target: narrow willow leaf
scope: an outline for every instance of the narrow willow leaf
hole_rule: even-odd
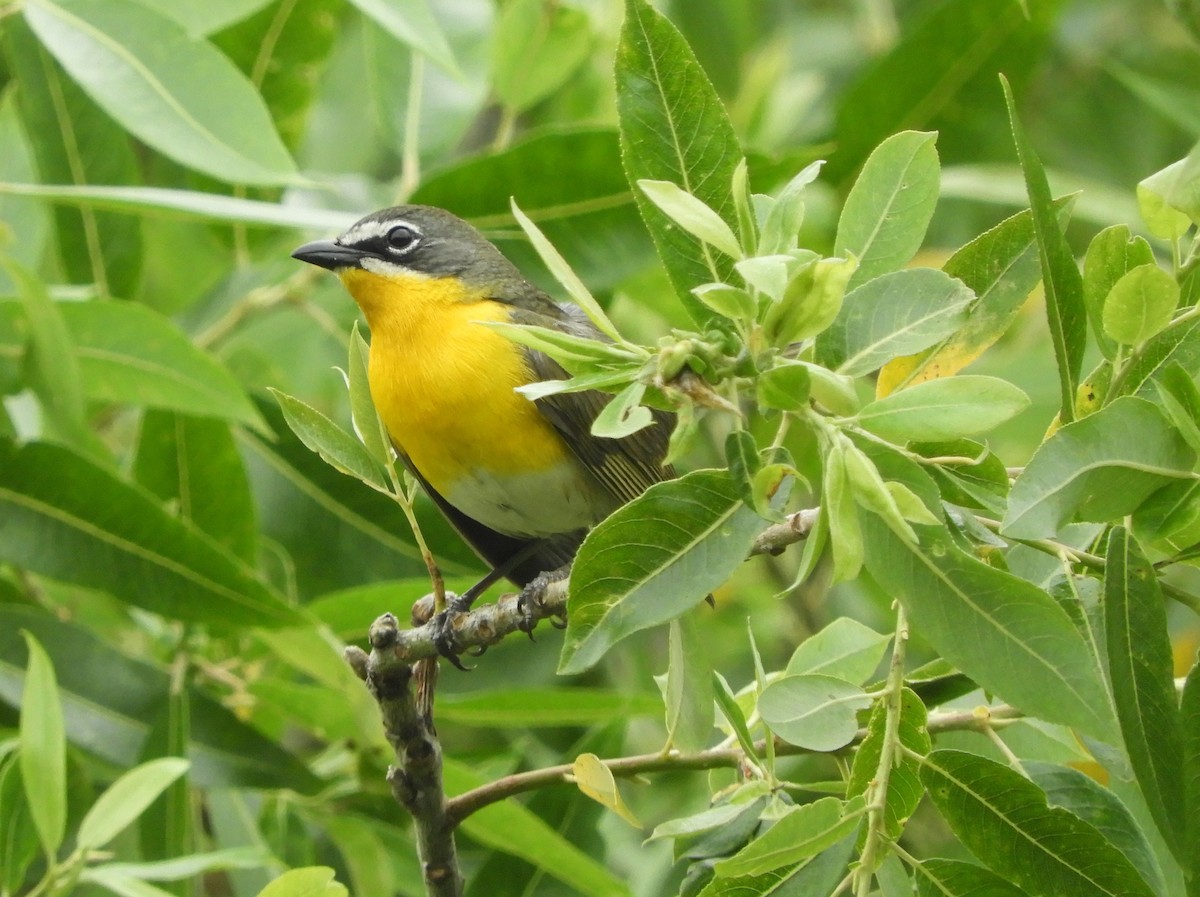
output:
[[[817,362],[848,376],[858,376],[875,370],[893,358],[921,351],[953,333],[965,320],[974,295],[963,283],[935,269],[913,268],[881,275],[847,294],[834,323],[817,337]]]
[[[177,161],[226,182],[263,185],[288,183],[297,179],[295,165],[281,141],[263,101],[248,78],[207,42],[190,37],[180,25],[151,9],[103,0],[34,0],[25,6],[25,17],[42,43],[95,101],[133,134]]]
[[[128,771],[113,782],[97,799],[82,820],[77,835],[77,844],[81,849],[92,850],[104,847],[117,835],[136,820],[149,805],[169,786],[187,771],[189,764],[185,758],[165,757],[147,762]]]
[[[769,524],[742,501],[736,485],[726,471],[702,470],[655,486],[592,529],[576,557],[571,572],[568,626],[559,666],[559,673],[577,673],[590,667],[616,642],[637,631],[669,621],[696,604],[725,581],[746,556],[755,537]],[[781,487],[776,494],[777,504],[785,500],[788,489]]]
[[[857,505],[849,485],[845,454],[840,445],[834,445],[825,458],[822,487],[822,515],[827,522],[834,567],[832,579],[834,583],[854,580],[863,566],[864,548]]]
[[[989,431],[1027,408],[1030,402],[1024,391],[1005,380],[981,375],[959,375],[920,383],[872,402],[858,412],[854,419],[863,428],[893,442],[950,440]]]
[[[796,248],[798,233],[803,220],[804,211],[803,194],[805,188],[816,179],[824,163],[821,159],[808,165],[792,178],[779,193],[764,221],[758,249],[759,254],[783,253]]]
[[[257,562],[259,542],[254,503],[246,470],[228,423],[223,420],[149,409],[143,413],[132,473],[139,484],[176,509],[179,514],[249,565]]]
[[[1042,538],[1052,536],[1074,518],[1097,522],[1110,521],[1132,512],[1154,491],[1176,480],[1190,477],[1196,455],[1155,405],[1141,398],[1123,397],[1088,417],[1060,429],[1037,450],[1013,486],[1002,532],[1016,538]]]
[[[825,797],[805,805],[794,808],[775,823],[766,833],[752,841],[734,856],[719,861],[715,867],[717,876],[723,878],[761,875],[807,860],[838,842],[856,829],[861,824],[861,815],[850,812],[847,804],[833,797]]]
[[[710,672],[704,652],[700,649],[694,621],[685,616],[671,621],[665,692],[668,744],[684,751],[700,750],[708,745],[713,733],[715,715],[713,690]]]
[[[572,765],[572,776],[581,792],[611,810],[631,825],[641,829],[641,824],[624,801],[611,770],[595,754],[585,753],[578,756]]]
[[[919,777],[919,762],[913,755],[925,756],[932,747],[927,727],[927,709],[915,692],[905,687],[900,696],[899,720],[896,735],[903,752],[896,755],[889,774],[886,794],[881,794],[872,787],[877,778],[883,745],[887,737],[887,697],[877,701],[868,722],[866,735],[855,754],[846,790],[847,797],[863,796],[868,802],[884,804],[883,823],[888,838],[897,841],[925,793]]]
[[[785,669],[786,673],[830,675],[860,685],[869,680],[875,672],[892,637],[877,632],[849,617],[840,617],[800,644],[789,660]]]
[[[494,28],[491,58],[492,88],[500,102],[513,113],[524,111],[552,94],[568,81],[587,58],[594,41],[588,15],[581,9],[564,5],[546,6],[538,0],[516,0],[501,7]]]
[[[760,762],[758,749],[750,732],[746,717],[733,691],[723,676],[718,671],[712,670],[713,693],[717,704],[745,754],[756,764]]]
[[[21,779],[24,787],[26,803],[47,860],[53,862],[65,836],[67,810],[66,743],[63,714],[54,667],[45,650],[31,633],[23,630],[22,634],[28,653],[28,660],[20,702],[21,712],[19,726]]]
[[[686,231],[711,246],[735,259],[740,259],[743,254],[732,227],[705,203],[672,182],[644,179],[639,181],[638,185],[650,200],[665,214]]]
[[[345,812],[326,814],[320,820],[320,824],[336,847],[349,872],[349,882],[352,894],[393,894],[397,891],[396,870],[390,856],[388,847],[378,833],[376,824],[368,818]]]
[[[581,307],[595,326],[605,335],[618,342],[623,341],[615,326],[584,284],[566,261],[533,221],[518,207],[514,199],[511,203],[511,211],[547,268],[576,304]]]
[[[1051,339],[1054,349],[1060,384],[1060,418],[1065,424],[1074,420],[1074,402],[1086,343],[1087,319],[1084,303],[1082,277],[1055,213],[1045,172],[1022,127],[1008,81],[1001,75],[1011,126],[1029,197],[1042,267],[1046,306]]]
[[[1132,268],[1113,285],[1103,305],[1102,323],[1105,334],[1117,342],[1127,345],[1138,345],[1159,333],[1169,324],[1180,299],[1180,289],[1174,278],[1155,263],[1149,263]]]
[[[1149,243],[1142,237],[1132,237],[1128,225],[1121,224],[1108,227],[1098,233],[1089,243],[1084,263],[1083,286],[1084,300],[1093,333],[1105,357],[1111,361],[1115,356],[1116,344],[1106,333],[1103,324],[1103,309],[1107,298],[1114,285],[1129,271],[1139,266],[1154,263],[1154,255]]]
[[[272,388],[271,392],[278,402],[290,427],[303,443],[333,467],[343,473],[357,478],[382,490],[388,489],[385,473],[364,444],[320,412],[300,400]]]
[[[936,147],[937,133],[904,131],[885,139],[869,156],[846,200],[839,221],[833,255],[845,258],[852,255],[859,262],[849,285],[851,289],[880,275],[901,269],[920,247],[937,201],[939,185],[939,165]]]
[[[1187,371],[1197,370],[1200,365],[1200,318],[1182,317],[1177,322],[1172,324],[1144,344],[1136,355],[1130,359],[1116,387],[1117,395],[1138,395],[1145,398],[1153,398],[1156,394],[1153,382],[1161,378],[1164,371],[1173,364],[1177,364]]]
[[[1024,891],[987,868],[963,861],[939,858],[933,858],[923,861],[916,866],[917,897],[1029,897]]]
[[[1196,816],[1196,808],[1200,806],[1200,662],[1193,666],[1186,679],[1181,699],[1180,713],[1183,736],[1183,754],[1182,773],[1184,781],[1184,801],[1189,813],[1184,835],[1183,856],[1193,858],[1190,864],[1194,882],[1200,869],[1200,863],[1194,859],[1200,855],[1200,824]]]
[[[1027,210],[1005,220],[956,251],[941,268],[945,273],[961,281],[978,296],[963,325],[943,341],[918,355],[894,359],[881,372],[876,394],[884,396],[903,386],[953,375],[978,358],[1008,331],[1041,278],[1031,213]],[[1064,227],[1074,204],[1073,199],[1059,199],[1054,203]]]
[[[1181,836],[1186,818],[1182,773],[1182,733],[1173,676],[1173,659],[1165,606],[1156,571],[1123,526],[1113,528],[1107,545],[1104,584],[1104,612],[1109,676],[1125,746],[1138,784],[1159,830],[1178,857],[1183,857]]]
[[[643,382],[635,381],[627,386],[607,403],[592,423],[591,432],[595,437],[617,439],[626,437],[654,423],[653,417],[649,409],[639,404],[647,388]]]
[[[855,837],[852,833],[838,843],[826,849],[812,859],[783,865],[762,874],[730,877],[716,876],[698,893],[697,897],[745,897],[752,894],[764,897],[785,897],[789,895],[806,895],[831,894],[843,878],[854,848]]]
[[[197,853],[161,861],[139,862],[110,862],[97,867],[111,874],[151,881],[173,881],[197,876],[206,872],[260,867],[272,860],[265,847],[247,846],[222,849],[204,853]]]
[[[0,187],[0,194],[41,198],[62,204],[84,206],[135,214],[168,212],[177,217],[206,221],[244,224],[248,226],[302,228],[325,232],[342,232],[355,220],[350,214],[335,211],[287,206],[276,203],[194,191],[156,187],[14,183],[2,183]]]
[[[1161,896],[1166,894],[1166,888],[1154,849],[1150,845],[1148,834],[1117,795],[1095,780],[1077,769],[1038,761],[1028,761],[1023,765],[1031,780],[1046,792],[1049,805],[1063,807],[1098,829],[1108,841],[1124,853],[1142,877]]]
[[[84,394],[91,400],[141,405],[240,422],[265,432],[264,423],[235,377],[215,357],[196,347],[180,329],[163,315],[133,302],[96,300],[88,302],[60,303],[59,309],[73,343]]]
[[[1099,679],[1098,661],[1064,610],[1045,592],[1025,580],[981,562],[957,547],[944,527],[915,526],[921,541],[917,545],[907,543],[874,518],[864,520],[866,564],[872,575],[907,607],[915,630],[958,669],[988,691],[1042,719],[1078,727],[1106,741],[1116,737],[1110,701]]]
[[[973,754],[951,750],[937,750],[922,764],[921,777],[931,798],[956,835],[984,863],[1028,893],[1048,897],[1153,897],[1153,892],[1122,853],[1112,846],[1097,829],[1062,808],[1047,806],[1045,793],[1025,777],[1001,764]]]
[[[26,650],[18,632],[27,629],[45,646],[57,670],[58,692],[65,708],[65,726],[71,743],[122,769],[137,764],[160,707],[164,709],[171,684],[169,673],[154,665],[128,656],[105,644],[80,624],[62,622],[45,613],[11,604],[0,605],[0,700],[12,707],[19,706]],[[321,788],[321,780],[302,762],[212,698],[189,687],[190,742],[186,751],[193,766],[189,778],[198,787],[215,789],[231,787],[261,789],[290,788],[309,795]]]
[[[393,452],[388,434],[376,410],[370,393],[368,369],[369,361],[369,347],[360,332],[356,323],[351,334],[346,377],[351,409],[351,417],[356,433],[377,465],[386,471],[393,462]]]
[[[758,703],[758,710],[764,721],[779,737],[792,744],[814,751],[831,751],[840,749],[852,741],[857,731],[857,712],[870,706],[872,700],[859,686],[832,676],[816,674],[789,674],[772,682],[763,690]]]
[[[207,622],[218,625],[287,626],[299,621],[296,613],[283,598],[242,563],[188,523],[167,514],[149,494],[66,449],[49,444],[33,443],[18,448],[0,441],[0,516],[5,522],[5,537],[0,542],[0,559],[53,578],[107,591],[122,601],[174,618]]]
[[[566,885],[570,892],[588,897],[628,897],[631,893],[628,885],[526,807],[514,801],[500,801],[492,804],[472,814],[460,826],[461,830],[477,844],[518,857]],[[447,794],[457,794],[485,785],[488,780],[481,774],[464,763],[447,758],[443,769]]]
[[[461,75],[460,70],[448,42],[431,10],[427,0],[351,0],[352,4],[394,37],[414,50],[423,54],[452,75]]]
[[[38,854],[40,839],[31,815],[24,791],[19,757],[11,754],[0,762],[0,888],[6,893],[15,894],[24,883],[27,870]]]
[[[616,91],[623,164],[631,186],[645,179],[673,182],[714,210],[732,229],[736,227],[737,215],[732,192],[733,176],[743,152],[718,96],[684,38],[669,20],[644,0],[625,0],[625,17],[615,59]],[[732,259],[716,254],[695,237],[678,227],[638,190],[634,190],[638,206],[677,294],[693,318],[703,324],[713,319],[713,313],[690,294],[696,284],[715,281],[730,282]]]

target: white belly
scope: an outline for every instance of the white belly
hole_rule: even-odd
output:
[[[612,511],[615,505],[572,461],[541,472],[507,475],[502,481],[484,471],[457,481],[444,497],[459,511],[493,529],[512,536],[532,537],[547,536],[589,527]]]

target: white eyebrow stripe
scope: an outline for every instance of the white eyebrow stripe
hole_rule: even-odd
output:
[[[358,222],[337,238],[337,242],[342,245],[354,245],[358,243],[383,236],[394,227],[398,225],[403,225],[410,228],[419,236],[423,235],[421,229],[410,221],[400,218],[391,218],[383,220],[373,219]]]

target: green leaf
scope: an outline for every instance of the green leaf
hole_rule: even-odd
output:
[[[14,261],[0,255],[0,263],[16,286],[28,331],[28,351],[25,358],[26,375],[39,399],[53,429],[63,434],[75,445],[101,457],[106,456],[86,424],[83,380],[71,337],[59,304],[52,301],[43,283],[30,271]],[[15,327],[11,333],[14,341],[8,348],[9,352],[18,353],[21,349]]]
[[[916,871],[917,897],[1027,897],[1026,893],[1002,877],[984,867],[963,861],[939,858],[933,858],[922,861],[914,867]]]
[[[624,882],[524,806],[514,801],[501,801],[489,805],[467,817],[459,827],[465,834],[480,845],[519,857],[566,885],[571,892],[589,897],[630,897],[630,889]],[[458,794],[487,783],[487,778],[460,762],[447,758],[444,767],[445,787],[448,795]]]
[[[23,786],[19,756],[11,754],[0,763],[0,889],[9,894],[17,893],[24,881],[27,870],[37,855],[39,847],[39,835],[33,821]]]
[[[246,471],[229,426],[225,421],[148,409],[143,415],[133,465],[133,474],[139,484],[153,493],[163,502],[173,504],[178,513],[246,563],[255,563],[258,557],[258,536],[253,499]]]
[[[617,439],[626,437],[654,423],[653,417],[649,409],[639,404],[646,390],[645,383],[633,382],[608,401],[592,423],[591,434],[595,437]]]
[[[167,514],[148,494],[80,456],[55,445],[34,443],[17,448],[10,443],[0,443],[0,518],[3,522],[0,559],[57,579],[107,591],[123,601],[176,619],[202,621],[222,626],[252,625],[273,627],[293,625],[299,620],[294,610],[248,568],[189,523]]]
[[[884,805],[883,819],[884,831],[889,839],[898,840],[925,792],[919,777],[920,763],[912,754],[923,756],[929,753],[932,744],[926,727],[927,710],[919,697],[907,687],[901,693],[899,721],[895,736],[903,751],[897,755],[889,774],[886,795],[872,789],[878,775],[881,753],[886,738],[894,737],[887,732],[887,697],[877,701],[868,722],[866,735],[855,754],[846,790],[847,797],[862,795],[866,800]]]
[[[1057,219],[1044,169],[1026,135],[1018,117],[1011,89],[1006,78],[1000,75],[1017,151],[1026,182],[1041,262],[1047,315],[1060,383],[1060,419],[1064,424],[1074,420],[1074,403],[1086,342],[1087,318],[1084,304],[1082,277]]]
[[[857,268],[856,259],[825,258],[801,265],[786,281],[776,301],[769,306],[763,319],[764,336],[772,345],[784,349],[793,343],[822,333],[836,321],[843,307],[847,285]],[[750,263],[766,259],[746,259],[737,266],[742,273]]]
[[[1032,761],[1024,764],[1030,779],[1046,792],[1049,805],[1063,807],[1098,829],[1108,841],[1124,853],[1145,881],[1160,895],[1165,894],[1166,888],[1155,854],[1144,831],[1129,810],[1115,794],[1079,770],[1044,762]]]
[[[638,181],[638,187],[660,210],[691,235],[735,259],[742,258],[743,252],[731,226],[705,203],[670,181],[642,179]]]
[[[764,221],[757,251],[761,255],[787,252],[795,248],[804,213],[803,190],[816,179],[824,163],[819,160],[809,164],[790,180],[775,199]],[[743,232],[748,229],[743,223]]]
[[[858,376],[875,370],[894,357],[912,354],[929,347],[956,331],[965,320],[974,295],[963,283],[935,269],[913,268],[881,275],[847,294],[835,322],[817,338],[816,361],[847,376]]]
[[[761,408],[772,408],[789,411],[799,411],[809,404],[812,377],[808,366],[778,359],[775,366],[760,374],[756,382],[756,400]]]
[[[514,199],[511,203],[511,211],[547,268],[600,331],[615,341],[620,342],[621,337],[615,326],[584,284],[534,222],[518,208]]]
[[[1172,362],[1163,369],[1160,376],[1154,383],[1158,399],[1171,422],[1178,430],[1194,451],[1200,452],[1200,391],[1191,375],[1177,363]]]
[[[538,256],[522,233],[512,226],[511,198],[516,196],[522,209],[585,282],[595,290],[610,290],[652,264],[656,257],[622,166],[619,137],[615,129],[573,127],[569,130],[538,130],[500,153],[486,152],[425,176],[412,201],[450,208],[476,226],[531,278],[543,278],[537,282],[552,289],[553,281],[541,274]],[[553,178],[545,177],[547,171],[556,172]]]
[[[369,363],[369,346],[363,338],[356,322],[351,333],[346,379],[350,402],[351,417],[355,431],[375,463],[386,471],[393,462],[393,451],[389,436],[376,410],[370,393],[368,369]]]
[[[1196,371],[1200,365],[1200,318],[1182,317],[1178,322],[1172,324],[1144,344],[1138,353],[1131,358],[1115,387],[1117,396],[1135,394],[1145,397],[1153,397],[1157,394],[1151,384],[1162,377],[1163,372],[1173,364],[1177,364],[1187,371]]]
[[[460,70],[445,36],[431,10],[427,0],[351,0],[352,4],[394,37],[414,50],[425,55],[452,75],[460,75]]]
[[[1178,479],[1190,477],[1196,455],[1153,403],[1133,397],[1123,397],[1088,417],[1060,429],[1038,449],[1013,486],[1001,533],[1016,538],[1041,538],[1053,536],[1072,519],[1100,522],[1112,520],[1134,511],[1153,491]]]
[[[227,27],[249,16],[268,4],[271,0],[143,0],[146,5],[173,19],[186,28],[190,34],[197,36],[207,35]]]
[[[943,272],[962,281],[977,297],[963,325],[944,340],[912,359],[897,359],[881,373],[881,389],[886,383],[892,392],[900,386],[954,374],[972,362],[997,341],[1017,319],[1021,309],[1041,279],[1031,213],[1027,210],[1005,220],[956,251],[943,266]],[[1060,220],[1065,224],[1074,205],[1073,198],[1054,201]],[[886,379],[890,375],[898,382],[894,387]]]
[[[861,823],[861,813],[848,812],[848,805],[833,797],[826,797],[809,804],[793,808],[773,825],[766,833],[752,841],[734,856],[719,861],[714,868],[718,877],[727,878],[762,875],[807,860],[833,845],[854,831]]]
[[[1156,572],[1124,527],[1113,527],[1107,546],[1104,585],[1104,628],[1107,641],[1108,671],[1119,721],[1129,759],[1145,801],[1161,833],[1180,860],[1186,862],[1180,837],[1186,818],[1183,798],[1182,759],[1182,735],[1173,675],[1173,659],[1164,601]]]
[[[904,604],[912,620],[914,630],[952,664],[986,690],[1040,718],[1078,727],[1101,739],[1115,739],[1115,725],[1094,654],[1060,605],[1035,585],[982,562],[958,548],[944,527],[915,526],[921,542],[909,545],[872,517],[864,521],[866,565],[873,576]]]
[[[95,867],[97,871],[119,876],[144,880],[169,881],[191,878],[207,872],[260,867],[271,861],[270,853],[260,847],[235,847],[203,853],[198,853],[160,861],[133,863],[111,862]]]
[[[849,617],[839,617],[821,630],[801,643],[786,664],[786,673],[830,675],[860,685],[868,681],[876,671],[890,641],[890,636],[881,634]]]
[[[870,707],[871,699],[859,686],[833,676],[817,674],[789,674],[768,684],[759,698],[758,710],[764,721],[779,737],[792,744],[812,751],[835,751],[850,743],[857,732],[857,711]]]
[[[645,0],[626,0],[624,21],[617,50],[615,67],[623,165],[630,185],[649,179],[673,182],[716,212],[736,232],[737,217],[732,192],[733,175],[743,152],[715,90],[680,32]],[[672,283],[684,306],[698,323],[708,322],[714,315],[689,292],[697,284],[731,279],[732,259],[713,254],[702,242],[677,226],[639,192],[634,196]]]
[[[1182,774],[1184,782],[1184,800],[1188,813],[1184,836],[1182,855],[1192,857],[1191,867],[1194,881],[1198,865],[1194,858],[1200,854],[1200,822],[1197,822],[1196,808],[1200,806],[1200,663],[1193,665],[1185,681],[1181,699],[1180,714],[1183,737],[1183,751]]]
[[[834,568],[832,578],[833,583],[853,580],[857,577],[864,561],[864,547],[859,516],[854,495],[849,485],[845,452],[841,443],[835,443],[826,456],[824,464],[822,488],[822,515],[827,521]]]
[[[66,731],[72,743],[121,769],[136,765],[159,709],[165,707],[171,683],[169,673],[151,664],[122,654],[76,623],[63,623],[43,612],[4,603],[0,607],[0,700],[15,708],[21,701],[25,652],[18,630],[28,630],[45,646],[58,671],[58,688],[64,707]],[[301,761],[208,696],[191,687],[188,691],[191,739],[187,752],[192,765],[189,780],[196,786],[210,789],[236,787],[265,789],[286,788],[309,794],[321,788],[321,782]]]
[[[335,880],[336,871],[327,867],[308,867],[289,870],[274,880],[259,892],[255,897],[347,897],[348,892],[346,888]]]
[[[904,131],[887,138],[871,153],[848,196],[841,212],[833,254],[843,258],[852,256],[858,260],[858,267],[848,285],[852,289],[882,274],[899,270],[909,261],[920,247],[937,202],[939,186],[939,165],[936,147],[937,133]]]
[[[1155,236],[1168,241],[1177,241],[1200,216],[1200,192],[1198,170],[1200,163],[1200,150],[1194,148],[1187,158],[1171,164],[1138,183],[1136,193],[1140,213],[1150,232]]]
[[[692,619],[684,616],[670,622],[669,659],[664,692],[668,745],[683,751],[700,750],[708,745],[712,737],[714,725],[714,698],[710,672]]]
[[[618,510],[590,532],[576,556],[571,573],[568,624],[558,672],[573,673],[588,669],[616,642],[637,631],[662,623],[680,615],[722,584],[745,558],[755,538],[769,523],[744,504],[736,485],[726,471],[702,470],[651,487],[643,495]],[[776,502],[785,500],[787,488],[778,489]]]
[[[117,835],[136,820],[149,805],[169,786],[187,771],[189,764],[184,758],[166,757],[150,761],[132,769],[122,775],[99,796],[82,820],[76,838],[78,846],[86,851],[104,847]]]
[[[758,875],[727,877],[716,877],[703,888],[697,897],[744,897],[751,894],[763,897],[784,897],[788,895],[831,894],[843,878],[854,848],[854,837],[851,835],[811,859],[783,866]]]
[[[274,389],[269,390],[280,405],[288,424],[301,441],[324,460],[340,472],[357,478],[381,490],[388,488],[383,470],[362,442],[339,426],[323,414],[300,400]]]
[[[55,375],[54,392],[61,395],[60,402],[72,401],[71,394],[98,401],[135,404],[236,421],[261,429],[264,424],[243,390],[227,368],[203,350],[196,348],[176,326],[163,316],[143,306],[128,302],[96,300],[88,302],[52,303],[53,313],[65,325],[65,344],[55,337],[54,359],[61,372]],[[28,303],[25,310],[34,336],[33,350],[36,358],[45,339],[35,336],[49,324],[40,318],[46,311],[32,312]],[[78,371],[79,382],[73,391],[67,383],[72,371]],[[11,351],[19,347],[11,343],[2,348]]]
[[[1170,322],[1180,298],[1179,287],[1172,276],[1152,262],[1132,268],[1113,285],[1103,305],[1102,323],[1105,334],[1117,342],[1127,345],[1138,345],[1162,331]]]
[[[746,716],[737,700],[736,696],[726,680],[718,671],[712,670],[713,692],[717,705],[746,756],[756,763],[760,762],[758,749],[751,734]]]
[[[1000,763],[960,751],[937,750],[922,765],[921,777],[934,804],[963,843],[994,871],[1034,896],[1077,897],[1152,897],[1153,893],[1122,853],[1110,844],[1095,828],[1062,808],[1048,807],[1045,794],[1032,782]]]
[[[1084,263],[1083,288],[1085,304],[1093,333],[1105,358],[1111,360],[1115,357],[1116,347],[1114,342],[1107,334],[1103,325],[1103,313],[1105,302],[1114,286],[1124,275],[1135,268],[1154,263],[1153,250],[1144,238],[1131,236],[1128,226],[1121,224],[1108,227],[1098,233],[1089,243]]]
[[[491,65],[493,88],[499,101],[515,113],[526,110],[561,88],[587,58],[593,42],[590,23],[585,12],[573,6],[556,4],[548,5],[539,0],[515,0],[502,6],[494,26]]]
[[[137,183],[141,176],[132,138],[72,81],[19,17],[10,17],[0,35],[8,70],[21,88],[13,93],[37,168],[18,178],[18,172],[9,167],[5,181],[71,184],[74,190],[90,183]],[[72,283],[95,284],[100,295],[135,296],[143,271],[143,235],[141,221],[95,209],[54,206],[52,212],[53,235],[60,247],[73,247],[73,251],[59,253],[64,278]],[[23,220],[18,230],[22,241],[34,238],[36,221],[4,216],[10,221]],[[13,247],[13,254],[36,269],[36,264],[25,257],[21,248]],[[8,158],[5,166],[15,166],[16,159]]]
[[[1030,400],[1021,389],[1000,378],[977,375],[962,375],[926,381],[872,402],[859,411],[854,420],[865,429],[893,442],[903,442],[911,440],[942,441],[986,432],[1015,416],[1029,406]]]
[[[371,819],[349,813],[331,813],[321,818],[321,825],[340,853],[349,870],[351,890],[352,894],[394,894],[397,889],[393,868],[386,846],[375,830],[377,826]]]
[[[26,196],[45,199],[61,205],[76,205],[86,208],[106,209],[125,213],[155,215],[165,213],[176,218],[263,227],[305,228],[324,232],[345,230],[354,220],[352,215],[343,212],[287,206],[275,203],[196,191],[151,187],[9,183],[0,183],[0,195]],[[125,220],[125,215],[111,216]]]
[[[296,169],[276,131],[264,103],[249,80],[210,44],[190,37],[179,24],[145,7],[103,0],[33,0],[25,6],[25,17],[40,40],[93,99],[133,134],[180,163],[232,184],[281,184],[296,180]]]
[[[47,861],[54,862],[65,835],[67,810],[66,745],[63,714],[54,667],[48,655],[33,634],[26,630],[21,630],[29,654],[20,701],[20,767],[26,802]]]

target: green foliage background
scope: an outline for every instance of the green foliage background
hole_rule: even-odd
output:
[[[664,269],[645,221],[659,214],[627,179],[616,121],[631,111],[636,85],[613,76],[624,6],[614,0],[305,0],[28,0],[0,5],[0,390],[0,822],[25,834],[4,842],[0,893],[24,894],[45,868],[37,845],[55,825],[73,836],[96,795],[125,770],[151,758],[188,756],[192,765],[111,846],[123,861],[230,850],[162,886],[176,893],[254,894],[286,866],[331,865],[356,894],[422,893],[410,832],[383,779],[390,756],[372,702],[339,655],[385,609],[402,617],[429,586],[404,515],[394,502],[325,464],[293,435],[267,388],[297,396],[345,426],[351,415],[342,374],[356,309],[335,282],[287,257],[302,239],[333,234],[365,212],[404,200],[441,205],[475,223],[537,282],[562,294],[511,215],[510,196],[538,224],[633,342],[652,345],[699,307],[680,263]],[[1188,154],[1200,136],[1200,14],[1192,0],[897,0],[891,3],[679,1],[661,6],[690,44],[746,153],[752,190],[773,195],[810,161],[828,160],[806,193],[800,246],[834,255],[840,211],[869,153],[900,130],[937,131],[940,197],[917,261],[937,269],[952,252],[1029,204],[998,77],[1003,72],[1056,197],[1078,190],[1065,236],[1079,258],[1100,229],[1119,223],[1151,238],[1134,196],[1138,182]],[[662,627],[638,633],[580,676],[555,676],[561,637],[544,626],[534,644],[514,639],[487,652],[471,675],[443,674],[437,703],[449,791],[457,793],[516,770],[554,765],[586,752],[611,757],[656,751],[667,738],[656,676],[702,657],[691,678],[718,671],[736,692],[755,682],[755,646],[766,671],[782,670],[804,640],[844,615],[885,634],[895,628],[891,597],[865,578],[830,586],[831,563],[794,587],[801,549],[744,563],[716,594],[718,610],[689,613],[684,653]],[[484,810],[460,831],[469,894],[675,894],[689,864],[570,787],[554,788]],[[973,370],[1015,383],[1034,401],[988,438],[1008,466],[1028,461],[1060,406],[1060,377],[1037,298]],[[54,693],[43,674],[35,693],[26,631],[54,667],[69,742],[62,821],[25,819],[17,754],[20,695]],[[965,893],[984,876],[954,864],[981,848],[945,819],[944,781],[973,771],[950,751],[920,771],[902,845],[915,858],[946,857],[940,893]],[[1102,774],[1062,720],[1017,722],[1003,736],[1042,791],[1102,801],[1067,765]],[[700,811],[736,777],[728,770],[655,776],[649,785],[622,785],[624,799],[647,828]],[[1190,893],[1125,766],[1089,742],[1131,807],[1157,894]],[[453,589],[480,573],[479,564],[423,501],[416,510]],[[820,454],[812,432],[796,430],[786,443],[802,475],[792,506],[820,502]],[[1167,606],[1178,675],[1188,672],[1200,639],[1195,614]],[[724,466],[725,423],[713,417],[680,466]],[[780,763],[784,779],[812,784],[842,778],[837,761],[812,756]],[[710,182],[690,186],[720,212],[737,159],[717,155]],[[1003,760],[1005,754],[978,732],[945,732],[934,745]],[[1042,834],[1110,858],[1062,816],[1046,813]],[[887,895],[912,892],[903,866],[891,856],[874,885]],[[1041,586],[1054,570],[1015,549],[1008,568]],[[885,652],[881,636],[854,634],[872,678]],[[1184,307],[1196,303],[1195,266],[1180,269]],[[911,667],[936,658],[919,632],[908,652]],[[995,799],[1033,787],[1014,773],[997,787]],[[933,670],[923,700],[957,683]],[[1175,588],[1195,588],[1194,568],[1176,565]],[[111,875],[78,886],[123,893]],[[1165,265],[1182,263],[1160,239],[1152,244]],[[884,584],[889,564],[877,555],[866,566]],[[1102,358],[1101,338],[1083,360],[1084,373]],[[1091,819],[1129,819],[1105,804]],[[845,855],[821,854],[839,878]],[[644,161],[625,133],[626,160]],[[1123,546],[1119,529],[1098,554]],[[1100,893],[1069,882],[1061,893]]]

